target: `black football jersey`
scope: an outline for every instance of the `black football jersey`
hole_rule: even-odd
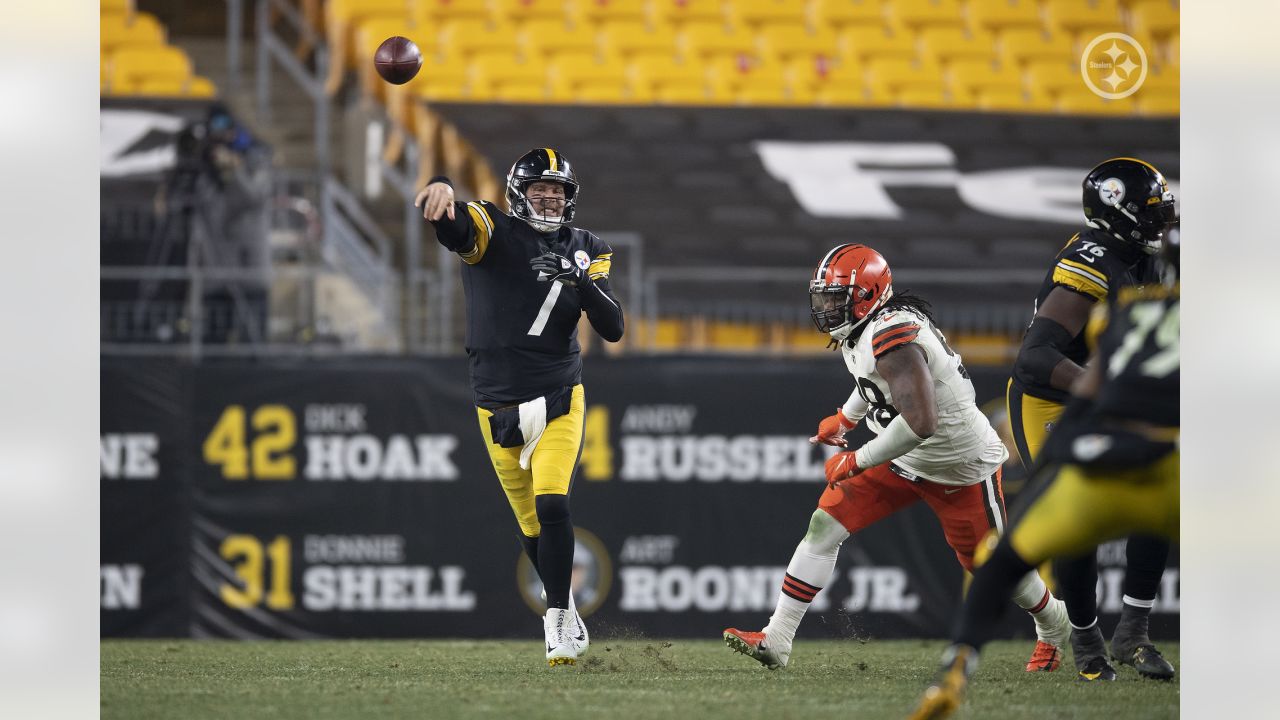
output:
[[[1159,282],[1157,260],[1137,247],[1126,244],[1103,232],[1090,229],[1073,236],[1057,255],[1036,297],[1033,315],[1055,287],[1062,287],[1091,298],[1096,302],[1105,301],[1110,294],[1122,287]],[[1013,381],[1024,394],[1062,404],[1069,399],[1070,393],[1035,380],[1014,365]],[[1065,356],[1082,367],[1089,357],[1090,352],[1083,328],[1062,351]]]
[[[1098,357],[1105,379],[1094,401],[1094,410],[1098,416],[1139,420],[1165,427],[1180,426],[1179,404],[1180,392],[1180,335],[1179,285],[1167,286],[1160,284],[1149,284],[1141,288],[1129,287],[1120,289],[1108,304],[1107,311],[1091,321],[1090,336],[1097,335]]]
[[[580,346],[576,337],[579,320],[586,306],[582,293],[596,292],[608,298],[590,297],[588,302],[617,304],[609,293],[587,285],[576,288],[559,282],[540,281],[529,260],[550,250],[576,263],[594,283],[606,288],[613,254],[608,245],[590,232],[566,226],[549,236],[538,232],[526,223],[499,210],[492,202],[456,203],[454,228],[474,238],[474,247],[458,253],[464,262],[462,276],[467,306],[466,342],[475,404],[489,408],[528,401],[551,391],[581,382]]]

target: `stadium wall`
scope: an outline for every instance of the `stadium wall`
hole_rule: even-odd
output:
[[[103,357],[101,373],[101,634],[106,637],[312,638],[317,637],[525,637],[538,626],[539,588],[515,538],[517,530],[480,441],[462,360],[372,358],[191,364]],[[585,371],[587,410],[583,455],[571,500],[579,530],[574,593],[594,632],[714,638],[724,626],[758,626],[771,612],[782,574],[821,491],[823,451],[806,443],[816,422],[844,399],[849,379],[836,358],[788,361],[713,357],[592,358]],[[961,590],[962,574],[927,508],[915,507],[846,542],[833,580],[820,595],[803,635],[861,638],[944,636]],[[1152,637],[1178,636],[1178,581],[1176,552],[1152,617]],[[1102,607],[1108,627],[1119,610],[1123,555],[1114,545],[1100,549]],[[998,409],[1006,377],[999,371],[973,370],[979,399]],[[1006,634],[1030,637],[1032,628],[1018,613],[1008,613]],[[1011,492],[1022,485],[1013,463],[1005,482]]]

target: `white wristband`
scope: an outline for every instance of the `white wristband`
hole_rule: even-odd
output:
[[[904,416],[900,414],[893,419],[883,431],[856,451],[856,461],[859,468],[864,470],[888,462],[913,450],[925,441],[913,431]]]

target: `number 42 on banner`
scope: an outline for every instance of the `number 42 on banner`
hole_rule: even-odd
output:
[[[204,442],[202,448],[204,461],[208,464],[221,466],[223,479],[242,480],[251,477],[262,480],[293,480],[296,474],[296,460],[290,452],[297,440],[295,414],[286,405],[262,405],[254,410],[250,423],[257,434],[250,447],[246,445],[246,411],[242,405],[228,405]]]

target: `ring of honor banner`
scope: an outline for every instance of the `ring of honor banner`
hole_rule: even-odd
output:
[[[384,637],[525,637],[537,634],[542,610],[537,576],[521,553],[516,524],[484,451],[463,359],[345,359],[320,361],[189,364],[103,358],[101,374],[101,626],[103,635],[253,638]],[[817,423],[848,396],[851,381],[838,358],[791,360],[744,358],[592,358],[585,359],[586,414],[582,458],[570,497],[578,537],[573,582],[578,605],[595,633],[638,632],[653,636],[717,637],[723,626],[762,627],[773,608],[785,568],[823,489],[824,449],[807,443]],[[801,633],[813,637],[938,637],[946,634],[961,594],[962,572],[931,511],[920,503],[845,541],[835,574],[816,599]],[[1124,553],[1119,543],[1100,547],[1100,605],[1106,625],[1120,609]],[[1179,588],[1176,551],[1153,610],[1152,635],[1177,636]],[[973,379],[987,411],[1002,408],[1005,374],[978,370]],[[1031,637],[1034,629],[1022,613],[1009,612],[1007,635]],[[1011,495],[1021,484],[1016,463],[1006,465],[1006,489]]]

